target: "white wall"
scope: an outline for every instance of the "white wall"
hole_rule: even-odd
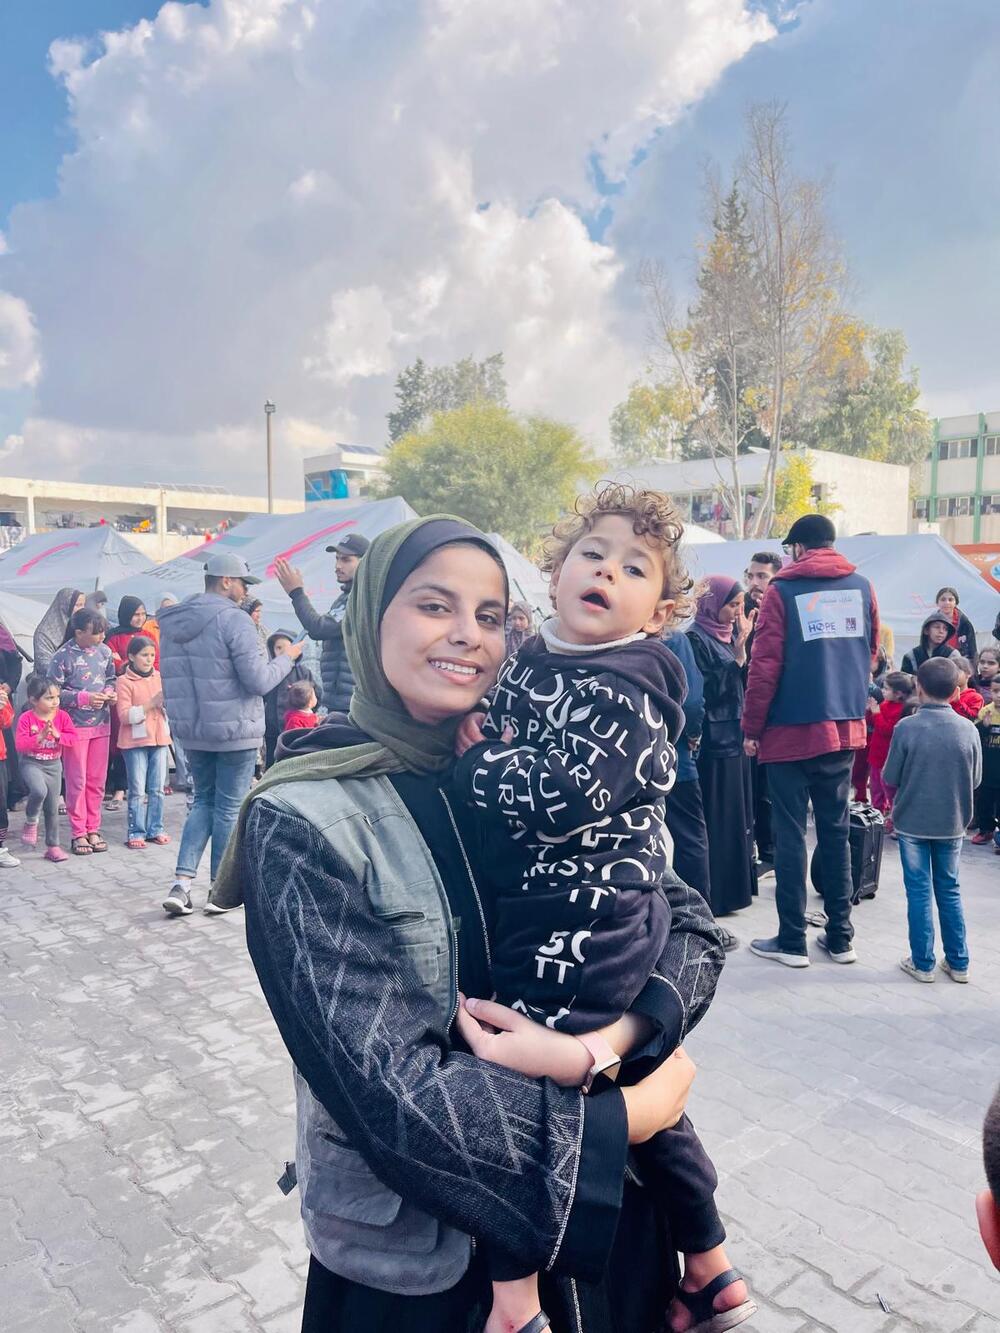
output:
[[[814,481],[824,487],[827,497],[842,507],[831,516],[841,537],[870,532],[886,535],[904,534],[908,531],[910,506],[909,495],[910,471],[906,466],[873,462],[869,460],[817,450],[809,450],[809,457]]]

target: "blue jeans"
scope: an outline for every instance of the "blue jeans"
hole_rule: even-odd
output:
[[[179,789],[189,789],[191,784],[191,775],[186,753],[178,741],[173,738],[172,745],[175,763],[175,786]]]
[[[176,875],[194,878],[206,846],[211,838],[211,877],[214,881],[243,799],[249,792],[259,747],[217,753],[190,749],[185,752],[195,789],[194,800],[184,826],[179,847]]]
[[[964,916],[960,895],[958,872],[963,839],[922,839],[897,831],[907,900],[909,940],[912,960],[919,971],[932,971],[935,965],[934,943],[935,939],[932,900],[936,901],[945,958],[954,970],[965,971],[969,964]]]
[[[167,746],[137,746],[122,750],[128,782],[127,814],[129,839],[159,836],[163,833],[163,790],[167,769]]]

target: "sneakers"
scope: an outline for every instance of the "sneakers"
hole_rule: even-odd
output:
[[[950,977],[953,982],[960,984],[968,984],[969,976],[968,969],[961,970],[952,968],[946,959],[940,962],[939,966],[944,973]]]
[[[749,946],[751,952],[758,956],[776,961],[793,968],[804,968],[810,966],[810,960],[805,952],[799,953],[788,952],[781,948],[777,938],[753,940]]]
[[[230,906],[222,906],[213,902],[209,899],[206,903],[203,911],[205,915],[221,915],[233,910],[236,905]]]
[[[850,964],[857,961],[857,954],[849,941],[844,949],[834,951],[831,946],[826,932],[818,936],[816,942],[819,948],[824,952],[835,962],[841,964]]]
[[[45,853],[43,859],[56,863],[60,863],[69,860],[68,853],[59,846],[48,847]]]
[[[169,894],[162,904],[164,910],[168,916],[181,916],[193,913],[193,908],[190,894],[180,882],[175,882]]]
[[[984,845],[993,841],[992,834],[980,831],[973,835],[971,842],[972,845]]]
[[[900,968],[909,975],[919,982],[926,984],[932,984],[935,980],[935,974],[933,970],[929,971],[925,971],[917,968],[911,957],[907,956],[900,961]]]
[[[22,844],[28,847],[34,847],[37,845],[38,831],[38,822],[31,824],[25,823],[22,829],[20,837]]]
[[[756,861],[754,865],[757,881],[775,875],[774,863],[767,859],[762,859]]]
[[[0,845],[0,868],[16,868],[20,866],[21,862],[11,854],[5,846]]]

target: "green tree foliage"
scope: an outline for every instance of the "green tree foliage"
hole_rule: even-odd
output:
[[[860,326],[854,353],[843,360],[834,383],[816,416],[796,427],[796,439],[813,447],[885,462],[909,465],[925,459],[932,443],[932,425],[926,413],[917,406],[920,394],[917,369],[903,369],[908,348],[903,332]]]
[[[834,502],[821,500],[814,493],[814,479],[810,461],[807,455],[785,451],[776,474],[774,505],[770,536],[781,539],[796,519],[806,513],[814,512],[831,515],[841,507]]]
[[[466,357],[450,365],[430,367],[419,357],[399,374],[396,381],[396,409],[387,415],[390,440],[394,442],[421,426],[433,413],[447,411],[482,400],[507,405],[507,391],[502,351],[480,361]]]
[[[448,512],[464,517],[486,531],[498,531],[523,549],[531,549],[543,531],[562,512],[571,507],[579,487],[596,478],[598,470],[583,440],[571,426],[545,417],[520,417],[499,403],[480,398],[449,411],[435,412],[426,425],[401,437],[388,453],[381,494],[403,496],[418,513]]]
[[[687,423],[691,416],[690,399],[677,384],[666,381],[647,383],[637,381],[631,385],[628,397],[614,408],[610,418],[610,434],[616,457],[625,466],[651,461],[671,460],[684,455]]]

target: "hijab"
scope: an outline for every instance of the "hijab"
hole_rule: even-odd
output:
[[[435,551],[454,542],[472,542],[500,561],[498,553],[482,532],[466,521],[448,516],[433,516],[401,523],[378,535],[362,558],[354,577],[343,622],[344,643],[355,683],[348,719],[361,735],[355,744],[297,755],[275,764],[245,799],[210,894],[212,903],[229,908],[244,901],[239,872],[246,819],[251,801],[282,783],[358,777],[382,776],[405,771],[429,775],[443,774],[454,762],[454,739],[461,717],[430,725],[414,720],[385,675],[381,660],[381,625],[383,614],[410,574]]]
[[[521,647],[524,641],[535,633],[533,611],[525,601],[512,603],[507,622],[518,612],[528,620],[528,630],[519,630],[507,627],[505,637],[505,647],[507,655],[511,655]]]
[[[35,670],[40,674],[45,674],[54,654],[67,640],[69,636],[68,628],[70,617],[76,602],[80,595],[79,589],[63,588],[58,592],[36,628],[33,636],[34,648]]]
[[[120,600],[118,610],[118,624],[109,637],[124,635],[134,636],[141,633],[141,628],[137,629],[131,625],[131,620],[137,610],[144,605],[143,599],[130,595],[125,595]]]
[[[1,618],[0,620],[0,652],[8,653],[6,652],[20,653],[20,650],[9,629]]]
[[[705,634],[727,645],[732,644],[733,632],[733,623],[723,623],[719,618],[719,613],[742,589],[738,581],[723,575],[712,575],[706,581],[706,586],[698,599],[695,623]]]

